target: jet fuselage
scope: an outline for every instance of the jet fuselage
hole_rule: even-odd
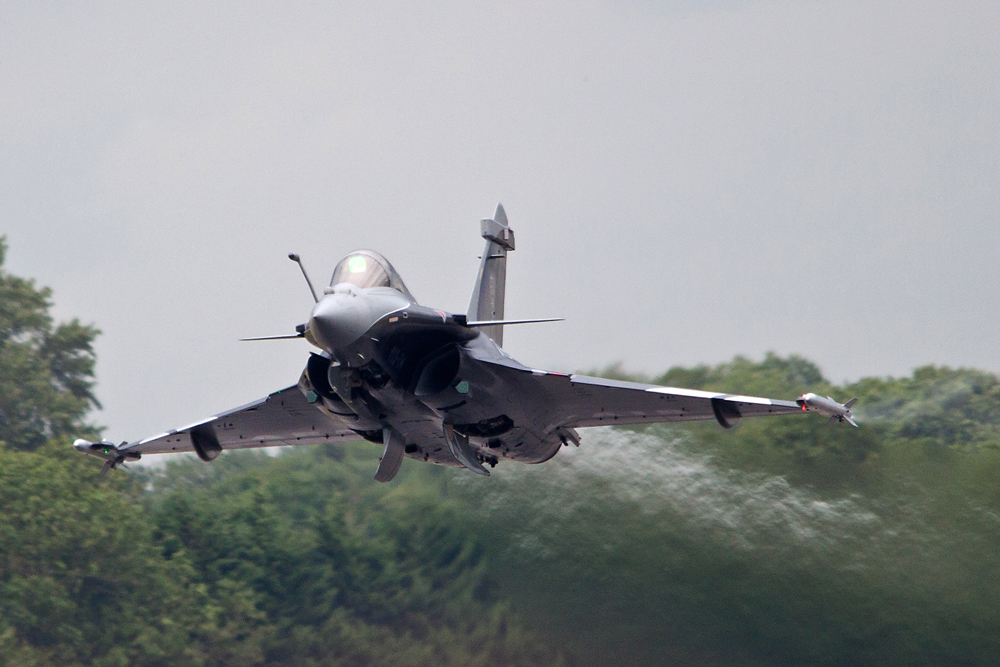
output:
[[[537,464],[554,456],[566,436],[538,417],[546,413],[545,406],[522,400],[517,388],[498,380],[489,366],[474,362],[487,359],[524,368],[500,350],[491,339],[465,324],[465,317],[421,306],[393,287],[360,287],[342,282],[327,289],[324,297],[314,306],[307,328],[307,337],[324,352],[312,356],[299,384],[311,402],[321,403],[325,412],[370,441],[383,442],[388,429],[403,438],[405,456],[446,465],[461,465],[448,447],[446,427],[470,439],[480,462],[493,465],[502,458]]]
[[[731,428],[743,418],[816,412],[855,425],[850,410],[856,399],[844,404],[809,393],[795,402],[693,389],[676,388],[538,370],[521,365],[502,350],[504,325],[553,320],[513,320],[504,318],[507,255],[516,247],[503,207],[498,205],[492,218],[480,221],[480,233],[485,243],[467,314],[457,315],[419,305],[390,263],[376,251],[358,250],[339,261],[321,299],[295,253],[288,256],[300,266],[316,303],[307,322],[296,327],[297,334],[248,339],[305,338],[320,351],[311,354],[296,386],[282,388],[259,400],[135,442],[75,441],[77,450],[104,461],[104,472],[147,454],[193,452],[206,463],[216,459],[224,450],[356,441],[359,437],[385,446],[374,479],[383,483],[395,478],[404,457],[468,469],[483,476],[502,459],[536,464],[552,458],[563,444],[581,444],[576,429],[597,426],[716,420],[723,428]]]

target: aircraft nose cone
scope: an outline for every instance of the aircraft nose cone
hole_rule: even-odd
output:
[[[327,296],[317,303],[312,312],[309,323],[309,329],[312,335],[321,346],[330,352],[346,347],[360,338],[371,324],[369,315],[363,299],[353,295],[333,293]]]

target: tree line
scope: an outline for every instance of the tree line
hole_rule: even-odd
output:
[[[94,407],[94,326],[52,320],[50,290],[2,271],[6,244],[0,245],[0,665],[280,665],[917,664],[993,664],[1000,638],[1000,380],[990,372],[927,366],[904,378],[870,378],[838,387],[812,363],[795,355],[674,369],[651,379],[658,384],[791,398],[808,389],[844,400],[856,394],[862,429],[828,425],[817,417],[752,420],[729,432],[709,423],[595,430],[544,466],[500,466],[488,481],[453,469],[408,463],[391,486],[370,481],[379,448],[363,443],[296,448],[276,457],[257,452],[227,453],[211,464],[181,459],[163,469],[99,474],[100,462],[73,452],[72,438],[100,436],[88,419]],[[630,375],[611,367],[603,375]]]

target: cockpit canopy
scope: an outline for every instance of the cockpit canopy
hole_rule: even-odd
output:
[[[358,250],[350,254],[339,262],[333,273],[330,286],[344,283],[348,283],[361,288],[380,287],[388,287],[399,291],[412,301],[415,301],[398,274],[389,262],[383,256],[376,252],[368,250]]]

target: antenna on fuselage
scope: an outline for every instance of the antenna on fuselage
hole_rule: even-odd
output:
[[[303,265],[299,256],[294,253],[289,253],[288,258],[297,263],[308,285],[314,299],[317,304],[319,300],[312,283]]]

